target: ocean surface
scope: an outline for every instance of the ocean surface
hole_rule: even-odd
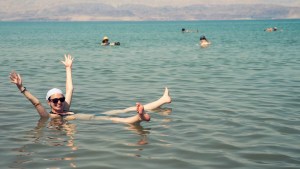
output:
[[[259,169],[300,169],[300,20],[260,20],[253,21],[128,22],[0,22],[0,129],[1,160],[0,168],[29,169],[66,169],[70,168],[105,169],[129,169],[133,168],[152,169],[162,168],[167,169],[222,169],[226,168]],[[65,89],[65,68],[60,62],[67,52],[74,57],[73,71],[74,95],[71,110],[77,113],[94,114],[98,116],[107,116],[101,112],[121,109],[134,106],[137,101],[144,104],[154,101],[162,96],[165,87],[169,88],[172,103],[164,105],[160,109],[149,112],[152,118],[150,122],[146,122],[133,126],[101,120],[80,120],[70,121],[64,126],[53,127],[47,122],[39,121],[39,116],[31,104],[9,80],[8,75],[13,69],[21,74],[24,86],[33,94],[50,110],[45,100],[46,91],[54,87]],[[119,41],[122,45],[104,47],[99,45],[104,35],[108,36],[111,42]],[[208,48],[202,48],[198,45],[200,35],[205,35],[212,43]],[[264,28],[277,26],[278,32],[265,32]],[[118,117],[127,117],[135,115],[135,111],[116,115]],[[182,28],[199,32],[182,33]]]

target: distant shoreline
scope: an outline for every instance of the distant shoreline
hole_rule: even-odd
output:
[[[153,7],[145,5],[139,5],[131,4],[114,7],[114,6],[101,3],[78,3],[74,4],[70,4],[66,6],[42,6],[38,8],[33,8],[31,7],[14,10],[0,9],[0,21],[64,21],[111,21],[187,21],[210,20],[262,20],[295,19],[300,19],[300,7],[296,6],[295,7],[289,6],[269,4],[253,4],[249,5],[243,4],[233,4],[227,5],[217,4],[211,5],[207,4],[197,5],[192,5],[181,7],[164,6],[158,7]]]

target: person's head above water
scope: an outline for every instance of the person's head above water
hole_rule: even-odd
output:
[[[60,89],[54,88],[52,89],[47,92],[46,99],[48,102],[48,104],[51,108],[51,112],[56,113],[62,113],[64,108],[65,98],[65,97]]]
[[[108,37],[106,36],[104,37],[103,38],[102,43],[105,43],[109,41]]]
[[[60,89],[56,88],[54,88],[48,91],[46,96],[46,100],[49,100],[51,96],[55,94],[59,94],[63,95],[63,93]]]
[[[205,36],[204,35],[200,37],[200,40],[207,40]]]

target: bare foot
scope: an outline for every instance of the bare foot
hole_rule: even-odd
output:
[[[169,94],[169,91],[167,87],[165,87],[165,89],[164,93],[162,97],[162,100],[163,98],[166,103],[171,103],[172,101],[172,100]]]
[[[136,103],[136,110],[139,115],[141,119],[141,120],[146,121],[150,121],[150,115],[146,113],[145,114],[144,107],[141,103]]]

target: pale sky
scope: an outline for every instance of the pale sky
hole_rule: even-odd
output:
[[[113,5],[116,6],[124,4],[132,3],[139,4],[144,4],[154,6],[165,6],[169,5],[174,6],[184,6],[196,4],[276,4],[292,6],[300,6],[300,0],[109,0],[109,2],[104,0],[90,0],[88,1],[95,2],[99,2],[108,3]]]

